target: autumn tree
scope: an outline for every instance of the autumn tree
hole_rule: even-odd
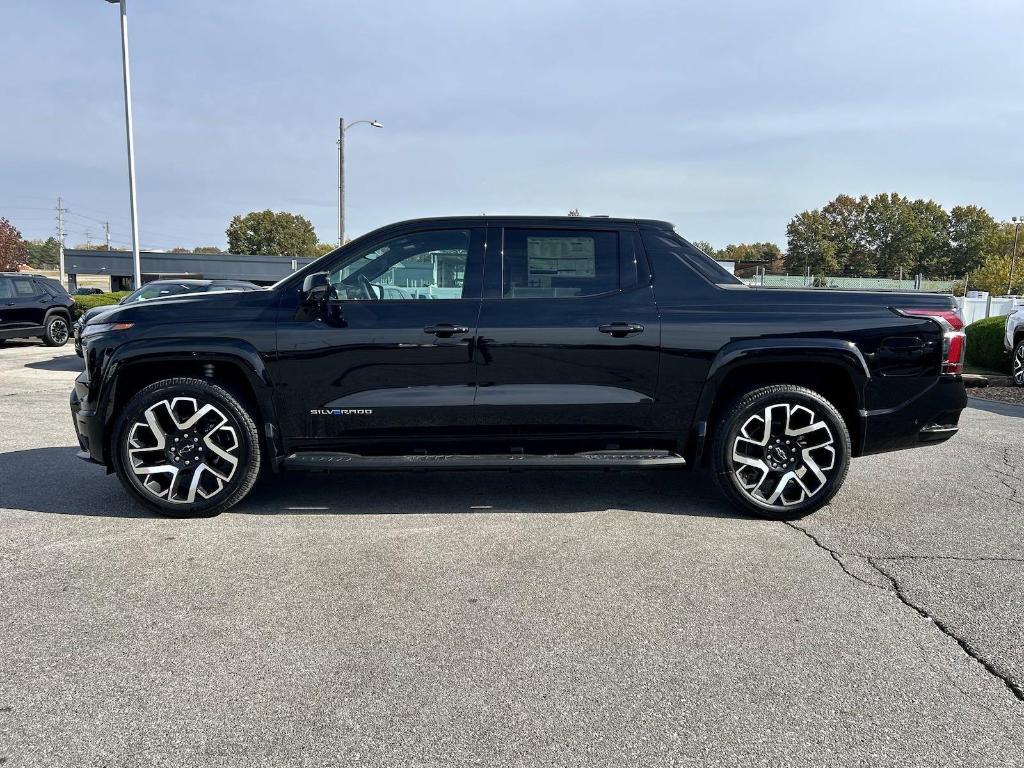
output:
[[[714,257],[720,260],[737,262],[758,263],[768,271],[776,270],[782,266],[782,251],[776,244],[768,242],[759,242],[755,243],[747,243],[731,244],[720,250]]]
[[[968,290],[977,290],[986,291],[993,295],[1005,295],[1011,266],[1011,254],[994,254],[987,257],[979,267],[970,274],[968,285]],[[1018,295],[1024,293],[1024,266],[1018,258],[1015,268],[1010,293]]]
[[[20,266],[26,263],[27,249],[20,232],[5,218],[0,218],[0,271],[17,271]]]

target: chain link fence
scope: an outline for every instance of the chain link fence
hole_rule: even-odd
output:
[[[952,293],[954,280],[934,280],[919,278],[901,280],[888,278],[837,276],[817,276],[760,274],[750,278],[742,278],[745,283],[752,286],[794,288],[813,287],[856,290],[901,291],[916,291],[946,293]]]

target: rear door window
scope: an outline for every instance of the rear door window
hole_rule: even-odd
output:
[[[14,288],[14,296],[20,298],[29,298],[33,297],[37,294],[37,290],[32,280],[25,278],[14,278],[12,281]]]
[[[13,298],[13,287],[10,280],[6,278],[0,277],[0,299]]]
[[[527,229],[506,228],[504,232],[503,283],[502,294],[504,298],[566,298],[597,295],[617,291],[620,287],[620,274],[618,233],[614,231]]]

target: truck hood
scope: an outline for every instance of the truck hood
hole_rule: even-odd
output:
[[[111,308],[93,317],[93,321],[112,322],[152,323],[157,324],[215,320],[223,319],[225,315],[242,306],[249,307],[268,304],[276,300],[276,295],[270,291],[225,291],[195,293],[136,302]]]

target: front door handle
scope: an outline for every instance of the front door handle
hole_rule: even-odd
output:
[[[467,327],[448,324],[441,324],[428,326],[423,329],[425,333],[434,335],[441,338],[449,338],[455,335],[465,335],[469,330]]]
[[[599,326],[598,330],[602,333],[609,334],[617,338],[622,338],[634,334],[642,333],[644,330],[644,326],[638,323],[622,322],[615,322]]]

